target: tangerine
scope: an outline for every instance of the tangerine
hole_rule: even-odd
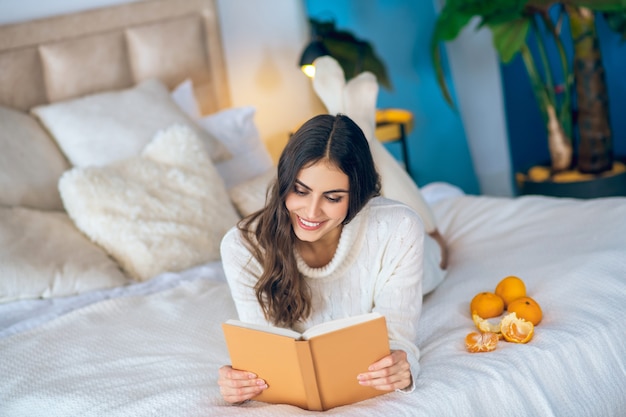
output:
[[[534,327],[533,323],[522,318],[517,317],[516,313],[512,312],[504,316],[501,322],[501,329],[502,335],[506,341],[516,343],[526,343],[532,339],[534,332]]]
[[[498,283],[495,290],[495,294],[501,297],[504,301],[504,306],[507,307],[510,303],[519,298],[526,296],[526,288],[525,284],[523,280],[516,276],[511,275],[504,278]]]
[[[542,311],[540,306],[533,298],[529,297],[523,297],[517,299],[509,304],[507,310],[510,313],[516,313],[518,317],[533,323],[533,325],[537,326],[542,319]]]
[[[470,304],[470,315],[475,313],[482,318],[490,318],[498,316],[502,314],[504,310],[504,300],[499,296],[490,292],[483,292],[475,295]]]
[[[499,338],[497,334],[489,332],[472,332],[467,335],[465,339],[466,347],[468,351],[473,353],[480,352],[486,352],[494,350],[496,348]]]

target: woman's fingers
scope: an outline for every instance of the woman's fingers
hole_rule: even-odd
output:
[[[230,366],[224,366],[219,369],[218,385],[220,386],[220,392],[225,401],[232,403],[240,403],[254,397],[259,394],[268,387],[264,380],[260,379],[253,373],[234,369]]]
[[[358,379],[360,384],[387,391],[406,388],[411,384],[411,380],[410,364],[408,363],[406,353],[401,350],[395,350],[389,355],[376,362],[369,367],[369,371],[358,375]]]

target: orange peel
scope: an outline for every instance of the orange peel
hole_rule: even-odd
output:
[[[515,312],[505,315],[502,319],[500,325],[502,335],[506,341],[516,343],[526,343],[530,341],[534,334],[534,326],[532,322],[524,320],[523,318],[519,318]]]
[[[477,328],[483,333],[488,332],[497,334],[500,338],[501,334],[501,321],[494,323],[482,318],[477,314],[475,313],[471,316]]]

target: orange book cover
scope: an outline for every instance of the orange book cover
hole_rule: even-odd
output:
[[[304,409],[321,411],[367,399],[386,392],[359,385],[357,374],[367,371],[368,366],[390,353],[387,329],[385,318],[377,312],[331,321],[314,326],[301,334],[291,330],[268,326],[254,325],[231,319],[222,325],[233,368],[253,372],[266,381],[269,388],[253,399],[266,402],[295,405]]]

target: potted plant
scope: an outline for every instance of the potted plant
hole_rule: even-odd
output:
[[[479,27],[487,26],[491,31],[495,48],[501,61],[508,64],[519,53],[529,77],[546,130],[550,162],[550,167],[537,166],[517,177],[522,193],[535,193],[589,197],[626,192],[626,166],[615,161],[608,112],[608,95],[595,23],[598,13],[602,13],[612,29],[626,36],[626,6],[622,0],[575,0],[559,1],[537,0],[447,0],[436,22],[431,47],[433,61],[440,86],[448,103],[454,105],[445,83],[441,61],[440,42],[454,40],[472,18],[479,17]],[[560,69],[564,82],[560,85],[555,85],[553,74],[558,69],[550,67],[546,43],[548,36],[554,40],[558,52]],[[580,195],[573,189],[590,180],[609,178],[609,187],[616,174],[618,190],[609,190],[594,184]],[[565,36],[573,42],[573,57],[567,57],[564,45]],[[573,117],[576,113],[577,145],[574,150],[574,130]],[[562,30],[562,21],[569,18],[569,34]],[[531,52],[531,39],[535,40],[536,54]],[[558,188],[550,192],[553,183]],[[576,108],[572,107],[574,93]]]

